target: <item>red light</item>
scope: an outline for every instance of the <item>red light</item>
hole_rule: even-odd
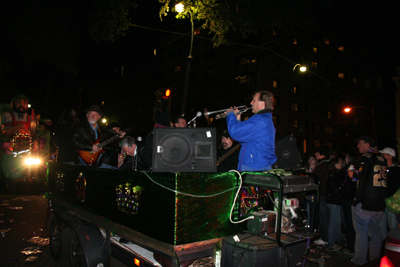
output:
[[[163,95],[167,98],[171,95],[171,91],[172,90],[169,89],[165,90],[165,94]]]
[[[140,260],[136,258],[134,258],[134,263],[136,266],[140,266]]]
[[[382,257],[380,265],[380,267],[394,267],[394,264],[391,262],[387,256],[383,256],[385,257]]]

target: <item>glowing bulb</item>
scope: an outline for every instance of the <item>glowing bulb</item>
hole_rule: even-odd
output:
[[[178,13],[182,13],[184,10],[184,5],[181,3],[179,3],[175,5],[175,9]]]

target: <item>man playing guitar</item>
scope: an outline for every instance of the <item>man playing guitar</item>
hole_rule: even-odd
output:
[[[103,114],[98,105],[92,105],[85,110],[87,120],[82,122],[77,125],[75,132],[73,136],[72,142],[79,155],[81,165],[96,165],[101,157],[102,149],[100,141],[103,136],[102,131],[98,123],[99,120]],[[120,134],[121,139],[125,134]]]

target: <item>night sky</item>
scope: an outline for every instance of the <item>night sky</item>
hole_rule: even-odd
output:
[[[69,40],[78,40],[80,45],[77,49],[80,53],[76,63],[78,74],[66,74],[41,61],[22,56],[20,52],[24,39],[13,38],[28,29],[31,21],[36,21],[38,15],[34,6],[25,6],[25,12],[20,9],[21,4],[26,4],[31,1],[15,1],[14,5],[0,7],[1,22],[0,49],[0,86],[1,90],[0,103],[7,103],[15,93],[25,93],[31,98],[35,111],[55,121],[64,107],[73,107],[81,111],[92,103],[100,103],[106,99],[107,108],[110,113],[117,110],[131,110],[127,107],[133,106],[141,119],[140,124],[149,121],[150,127],[154,95],[154,91],[145,91],[141,89],[150,84],[147,75],[140,77],[134,76],[137,69],[150,71],[157,62],[153,54],[154,49],[174,44],[160,42],[170,35],[170,39],[174,39],[173,34],[133,26],[126,32],[126,36],[114,42],[95,42],[88,40],[85,36],[77,34],[68,39],[68,36],[59,36],[53,24],[41,25],[41,30],[35,33],[45,35],[47,29],[55,32],[36,50],[46,49],[46,42],[56,42],[66,46],[70,45]],[[369,56],[375,67],[372,71],[386,77],[391,77],[395,75],[394,67],[399,65],[398,33],[400,32],[395,2],[355,1],[335,1],[330,4],[330,9],[315,14],[321,31],[328,30],[346,38],[360,47],[360,51]],[[175,19],[173,12],[161,22],[159,18],[159,5],[156,0],[141,0],[136,8],[130,8],[129,15],[135,25],[174,32],[186,33],[190,30],[188,21]],[[62,26],[63,20],[53,13],[40,14],[44,16],[54,16]],[[77,27],[75,33],[79,32],[79,17],[76,24],[70,24],[64,27]],[[118,120],[130,120],[127,116],[119,115]],[[58,59],[49,53],[50,61]],[[124,78],[120,77],[124,66]],[[72,6],[80,1],[72,1]],[[29,53],[25,55],[34,55],[34,51]],[[189,42],[189,38],[183,41]]]

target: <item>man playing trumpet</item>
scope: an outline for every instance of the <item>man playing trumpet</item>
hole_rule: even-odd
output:
[[[241,144],[238,167],[238,171],[263,171],[271,169],[271,165],[275,162],[277,158],[275,154],[275,130],[272,118],[272,114],[274,98],[273,94],[268,91],[257,91],[253,96],[253,100],[251,101],[252,111],[255,114],[246,121],[241,122],[241,116],[239,113],[237,108],[231,108],[225,111],[228,131],[230,136]]]

